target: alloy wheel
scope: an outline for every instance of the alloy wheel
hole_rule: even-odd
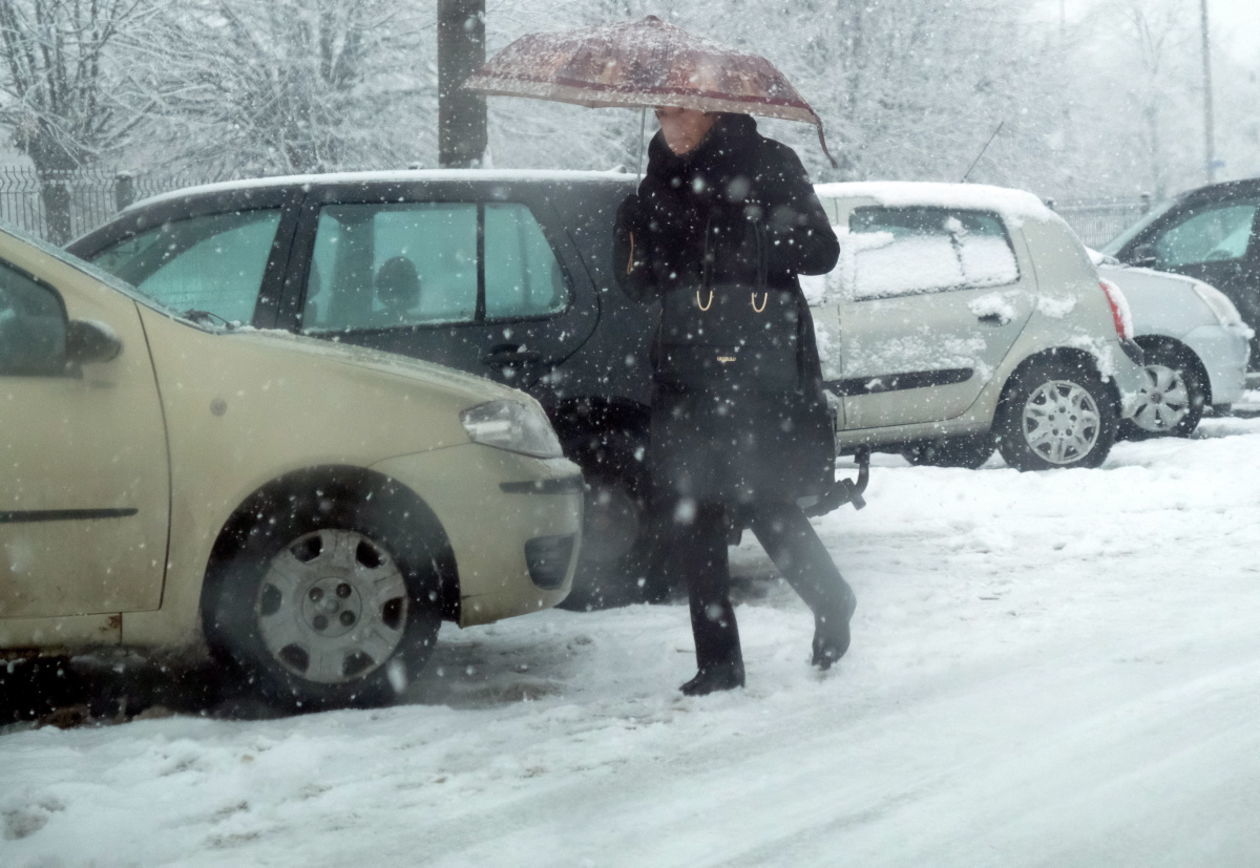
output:
[[[1160,364],[1151,364],[1144,367],[1146,381],[1140,393],[1142,402],[1132,421],[1144,432],[1155,434],[1167,433],[1175,429],[1186,418],[1191,408],[1191,394],[1189,386],[1180,370]]]
[[[1067,465],[1078,461],[1090,451],[1098,439],[1102,424],[1098,407],[1089,391],[1078,383],[1066,380],[1052,380],[1043,383],[1030,393],[1024,405],[1021,421],[1023,435],[1031,451],[1047,462],[1056,465]]]

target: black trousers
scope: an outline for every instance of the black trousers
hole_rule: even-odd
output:
[[[737,624],[730,596],[730,578],[728,554],[728,515],[722,504],[702,503],[693,505],[685,501],[676,505],[667,524],[664,566],[673,580],[686,579],[697,662],[699,670],[743,662]],[[814,613],[816,619],[847,618],[853,594],[802,510],[793,503],[769,502],[742,508],[740,513],[778,570]]]

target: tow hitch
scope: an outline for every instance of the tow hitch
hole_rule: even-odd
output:
[[[859,471],[856,480],[847,478],[835,480],[832,484],[814,504],[804,508],[804,512],[809,518],[826,514],[845,504],[852,504],[855,510],[863,509],[866,504],[863,494],[869,482],[870,449],[864,445],[855,449],[854,458]]]

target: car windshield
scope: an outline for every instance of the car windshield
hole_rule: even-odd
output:
[[[1177,197],[1163,202],[1153,208],[1138,220],[1108,242],[1099,248],[1101,252],[1114,257],[1124,247],[1150,225],[1161,217],[1180,201]]]
[[[96,265],[73,254],[64,249],[18,229],[9,224],[2,224],[0,231],[31,245],[50,256],[86,274],[135,301],[181,319],[204,330],[213,331],[235,328],[237,323],[232,323],[213,313],[194,309],[186,310],[174,310],[137,291],[136,287]]]

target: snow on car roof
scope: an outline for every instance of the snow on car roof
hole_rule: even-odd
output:
[[[186,196],[242,190],[327,184],[368,183],[405,183],[425,181],[516,181],[520,180],[566,182],[592,180],[635,180],[638,176],[618,171],[593,171],[536,169],[416,169],[299,174],[217,182],[187,187],[144,198],[128,206],[127,211]]]
[[[1023,190],[986,185],[965,183],[868,181],[818,184],[814,187],[821,198],[867,198],[891,207],[919,205],[995,211],[1008,218],[1026,218],[1047,219],[1054,213],[1033,194]]]

